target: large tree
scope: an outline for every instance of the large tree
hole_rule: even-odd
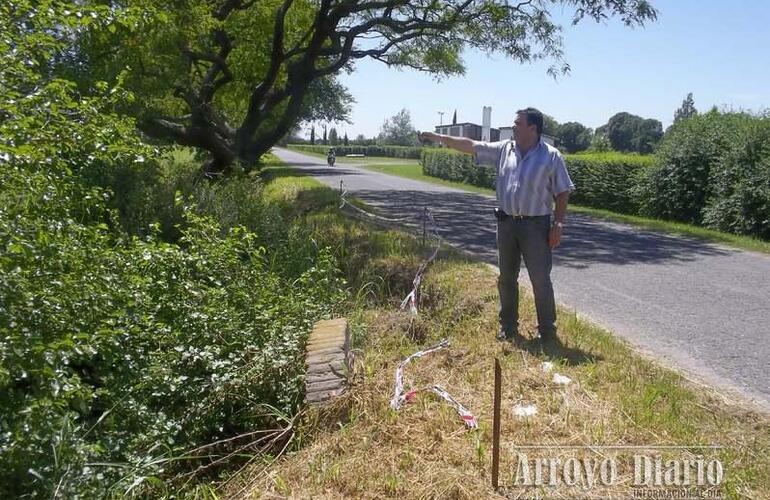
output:
[[[674,120],[674,124],[681,120],[689,118],[698,114],[698,112],[694,104],[693,93],[688,93],[686,98],[683,101],[681,106],[675,111]]]
[[[551,116],[547,114],[543,114],[544,121],[543,126],[543,133],[552,137],[557,138],[559,137],[559,129],[560,125],[556,119]]]
[[[339,140],[338,133],[335,127],[331,127],[329,132],[329,136],[328,138],[331,145],[335,146],[339,144]]]
[[[606,125],[606,135],[613,149],[617,151],[634,152],[645,154],[651,153],[663,135],[662,125],[660,121],[653,119],[645,119],[639,116],[631,114],[627,112],[619,112],[612,116]]]
[[[412,146],[417,145],[417,133],[412,123],[410,114],[408,110],[402,109],[395,115],[385,120],[382,126],[377,140],[381,143],[387,145]]]
[[[560,27],[552,20],[549,9],[555,4],[565,4],[574,9],[574,23],[588,17],[598,21],[617,15],[627,25],[641,24],[656,17],[656,11],[647,0],[549,0],[512,2],[505,0],[160,0],[135,0],[135,4],[143,7],[148,14],[135,24],[110,32],[93,30],[80,37],[77,70],[93,79],[123,78],[138,96],[134,110],[143,131],[152,136],[205,150],[211,158],[204,168],[210,174],[226,172],[236,160],[247,168],[301,120],[338,120],[350,98],[334,78],[340,71],[351,70],[355,61],[369,57],[394,67],[408,67],[442,76],[463,74],[461,54],[465,48],[501,53],[520,63],[546,58],[553,62],[548,73],[557,74],[570,69],[562,57]]]
[[[574,153],[588,149],[590,147],[593,135],[592,130],[577,122],[568,122],[558,126],[558,136],[560,140],[560,145],[565,149],[567,153]]]

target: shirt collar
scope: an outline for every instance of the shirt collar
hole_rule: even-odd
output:
[[[527,155],[537,150],[542,147],[545,143],[545,142],[541,134],[537,143],[528,151],[527,150]],[[511,140],[512,144],[511,152],[512,150],[519,158],[523,158],[520,149],[514,140]]]

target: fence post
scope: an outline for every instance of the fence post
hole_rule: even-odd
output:
[[[500,430],[500,410],[501,388],[501,370],[498,358],[495,358],[494,367],[494,388],[493,411],[493,443],[492,452],[492,485],[496,492],[498,488],[499,464],[499,452]]]
[[[425,207],[424,206],[422,220],[423,218],[422,239],[422,247],[425,248],[426,242],[425,243],[426,238],[426,234],[427,214],[427,207]]]

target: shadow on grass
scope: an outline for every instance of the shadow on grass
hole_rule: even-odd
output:
[[[340,202],[340,197],[338,192],[325,187],[317,187],[302,190],[298,193],[295,202],[295,208],[302,213],[307,213],[316,210],[321,211],[334,206],[338,206]]]
[[[526,339],[522,337],[519,341],[515,344],[517,348],[536,356],[544,356],[551,359],[560,361],[568,366],[575,366],[595,363],[603,360],[604,358],[598,354],[587,352],[577,348],[568,346],[562,343],[558,338],[551,342],[541,343],[539,339]],[[505,355],[509,355],[518,351],[512,346],[504,351]]]
[[[557,337],[556,341],[545,343],[542,347],[542,353],[550,358],[560,360],[565,364],[569,366],[574,366],[593,363],[603,360],[603,357],[597,354],[584,351],[577,348],[568,346],[560,342]],[[540,352],[541,347],[538,341],[526,343],[525,349],[535,353]]]
[[[279,166],[273,166],[266,164],[265,168],[262,169],[259,174],[262,180],[266,183],[278,178],[289,177],[306,177],[308,174],[303,171],[295,169],[291,167]]]

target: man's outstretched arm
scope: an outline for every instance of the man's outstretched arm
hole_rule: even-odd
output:
[[[467,138],[457,137],[429,132],[421,132],[418,138],[422,141],[429,140],[433,142],[440,142],[445,144],[449,147],[463,153],[470,154],[474,153],[473,147],[476,141]]]

